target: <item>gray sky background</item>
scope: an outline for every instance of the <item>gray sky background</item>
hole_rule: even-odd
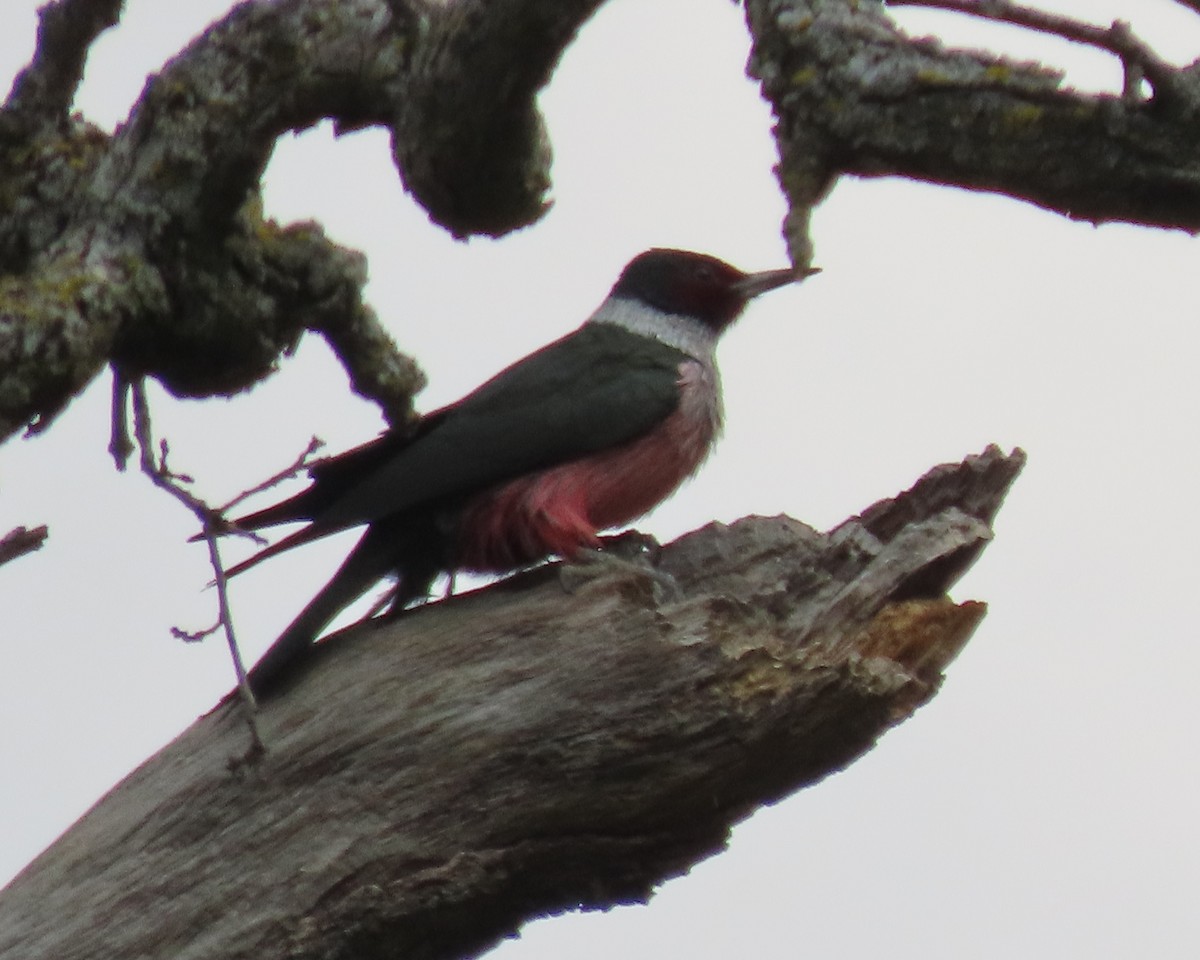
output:
[[[757,303],[722,345],[727,434],[703,473],[640,526],[665,539],[714,519],[784,512],[823,529],[908,486],[929,467],[996,444],[1025,447],[1030,462],[996,522],[997,539],[954,595],[989,601],[990,613],[933,702],[847,771],[752,817],[735,831],[730,850],[664,887],[648,906],[535,923],[495,955],[510,960],[571,957],[1075,958],[1195,958],[1200,940],[1200,862],[1196,594],[1196,242],[1187,236],[1122,226],[1087,227],[1006,199],[896,181],[845,181],[818,211],[813,232],[822,276]],[[742,72],[749,44],[740,8],[721,0],[611,0],[570,50],[543,100],[555,149],[555,207],[543,223],[504,240],[457,243],[432,226],[399,187],[381,131],[333,140],[325,127],[282,140],[266,177],[267,212],[284,221],[312,218],[371,259],[370,301],[431,377],[422,408],[453,400],[510,361],[574,327],[595,307],[631,255],[654,244],[707,250],[750,270],[785,264],[769,111]],[[223,645],[181,646],[169,627],[201,628],[213,618],[204,547],[184,543],[195,522],[137,474],[117,475],[106,455],[109,381],[102,377],[44,437],[0,448],[0,529],[49,522],[52,538],[41,552],[0,570],[0,883],[13,875],[123,776],[212,705],[232,682]],[[219,501],[290,462],[315,432],[337,451],[376,434],[379,415],[347,393],[344,376],[315,337],[268,384],[230,402],[178,403],[155,391],[155,427],[171,441],[173,467],[198,476],[201,492]],[[130,0],[123,25],[98,42],[77,107],[106,127],[119,123],[151,72],[232,3],[202,0],[170,5]],[[327,578],[347,546],[343,539],[267,563],[235,584],[235,616],[251,658]],[[1077,87],[1115,90],[1120,74],[1111,57],[954,18],[904,10],[903,23],[958,43],[989,44],[1065,66]],[[1054,8],[1102,23],[1122,16],[1167,57],[1184,63],[1200,55],[1200,16],[1166,0],[1060,0]],[[33,49],[35,0],[6,0],[0,19],[0,77],[10,78]]]

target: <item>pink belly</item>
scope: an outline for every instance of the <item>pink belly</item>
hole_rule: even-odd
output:
[[[627,524],[659,504],[701,465],[711,446],[719,425],[714,405],[686,388],[700,385],[686,370],[681,379],[683,394],[679,408],[651,433],[615,449],[591,455],[580,460],[511,481],[468,502],[461,519],[457,562],[461,569],[480,571],[507,571],[553,555],[574,557],[581,549],[598,546],[597,532]]]

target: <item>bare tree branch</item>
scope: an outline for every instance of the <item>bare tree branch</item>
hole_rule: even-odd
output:
[[[618,573],[564,595],[552,567],[337,635],[317,648],[318,667],[297,677],[289,695],[270,699],[258,713],[267,751],[252,768],[226,762],[241,751],[240,724],[228,703],[216,709],[130,776],[0,894],[0,953],[28,960],[71,960],[99,955],[156,958],[448,958],[475,955],[536,914],[646,900],[657,885],[724,847],[731,826],[754,810],[847,765],[935,693],[945,670],[983,616],[983,604],[950,602],[944,592],[991,538],[988,523],[1024,460],[995,450],[931,472],[913,489],[824,535],[781,516],[714,525],[663,548],[662,565],[680,584],[681,597],[660,603],[645,576]]]
[[[218,512],[223,515],[248,498],[271,489],[288,479],[296,476],[309,467],[315,454],[325,445],[320,438],[313,436],[304,450],[291,465],[282,469],[270,477],[239,494],[218,508]]]
[[[48,536],[48,527],[44,524],[31,529],[22,526],[12,529],[0,539],[0,566],[41,548]]]
[[[371,0],[281,0],[237,6],[152,78],[129,119],[112,139],[77,120],[63,135],[0,156],[0,183],[9,195],[39,199],[0,214],[0,439],[27,424],[40,429],[111,359],[132,377],[153,376],[178,396],[236,393],[265,376],[307,328],[320,331],[344,360],[355,389],[379,403],[392,423],[404,422],[423,379],[361,300],[366,271],[360,257],[333,245],[312,225],[283,228],[262,220],[255,197],[259,179],[279,134],[331,117],[343,130],[369,124],[390,125],[403,180],[436,219],[458,235],[504,232],[525,225],[545,211],[549,154],[535,100],[563,49],[600,0],[430,3]],[[53,63],[54,31],[46,30],[35,63]],[[99,11],[102,4],[62,3],[44,23],[77,8]],[[19,90],[37,88],[37,70]],[[72,32],[77,49],[91,33]]]
[[[536,94],[546,84],[563,51],[603,0],[458,0],[432,21],[414,60],[396,124],[394,146],[397,164],[404,174],[406,186],[421,200],[433,219],[461,237],[477,232],[499,235],[539,219],[548,207],[550,144],[536,102]],[[449,116],[467,116],[467,123],[446,123]]]
[[[1152,68],[1156,76],[1155,95],[1149,102],[1063,90],[1059,71],[986,53],[946,49],[934,40],[908,38],[878,5],[842,0],[748,0],[746,7],[755,42],[750,69],[759,79],[779,118],[780,180],[792,206],[787,229],[795,260],[808,249],[807,214],[840,175],[899,176],[1007,194],[1078,219],[1100,222],[1113,220],[1198,231],[1200,225],[1200,72],[1169,67],[1120,30],[1106,32],[1103,41]]]
[[[126,411],[129,402],[130,388],[129,380],[114,366],[112,373],[110,408],[110,437],[108,451],[117,469],[122,472],[127,468],[129,457],[137,450],[129,433]]]
[[[535,100],[565,48],[601,0],[456,0],[279,0],[239,5],[163,68],[113,139],[75,119],[57,134],[0,151],[0,188],[18,201],[0,216],[0,438],[28,425],[40,429],[110,360],[185,397],[234,393],[264,377],[307,329],[321,332],[340,355],[358,391],[379,403],[393,424],[408,419],[421,376],[361,299],[365,273],[361,258],[332,244],[312,225],[284,227],[262,220],[254,191],[278,135],[330,117],[344,130],[373,123],[390,127],[398,172],[419,202],[456,235],[496,234],[527,224],[547,208],[549,148]],[[839,0],[747,0],[747,15],[756,39],[752,64],[779,116],[780,176],[791,205],[787,229],[795,262],[810,261],[809,213],[839,175],[895,175],[1006,193],[1074,217],[1200,230],[1200,70],[1173,68],[1120,24],[1099,28],[1004,0],[923,2],[1057,33],[1113,51],[1128,65],[1127,97],[1090,96],[1063,89],[1056,71],[906,37],[878,5]],[[46,11],[38,54],[0,117],[0,142],[22,126],[2,117],[61,108],[91,39],[120,11],[112,0],[61,0]],[[1139,95],[1142,75],[1154,89],[1149,101]],[[38,90],[56,88],[54,108]]]
[[[53,0],[39,10],[39,29],[35,55],[30,65],[17,76],[6,104],[6,112],[29,127],[55,123],[65,123],[84,70],[87,54],[92,44],[101,33],[117,23],[123,6],[123,0]]]
[[[1005,0],[888,0],[888,6],[920,6],[947,10],[1028,28],[1108,51],[1120,57],[1126,69],[1142,74],[1153,86],[1157,95],[1164,98],[1179,96],[1186,101],[1191,91],[1187,88],[1177,90],[1180,74],[1178,69],[1160,58],[1145,44],[1136,37],[1127,23],[1120,20],[1105,28]]]
[[[140,453],[141,470],[156,486],[169,494],[188,509],[200,522],[213,570],[218,606],[218,623],[226,639],[237,682],[238,699],[250,734],[250,745],[243,755],[243,760],[253,760],[262,755],[264,748],[256,719],[257,702],[249,683],[237,639],[228,597],[227,581],[216,534],[216,511],[186,487],[193,479],[173,472],[168,465],[168,443],[161,440],[156,456],[152,434],[151,419],[144,381],[138,380],[129,385],[132,399],[134,431]]]

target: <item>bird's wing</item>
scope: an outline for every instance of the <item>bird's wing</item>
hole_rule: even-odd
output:
[[[678,407],[680,366],[688,357],[676,349],[609,324],[589,324],[511,366],[455,404],[432,414],[436,424],[381,463],[373,463],[358,482],[348,485],[329,506],[315,514],[311,538],[372,521],[427,503],[467,495],[508,479],[627,442],[649,431]]]

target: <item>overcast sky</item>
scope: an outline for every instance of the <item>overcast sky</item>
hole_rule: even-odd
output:
[[[735,831],[730,849],[665,887],[649,906],[536,923],[495,955],[506,960],[669,956],[791,958],[1194,958],[1200,948],[1200,761],[1197,757],[1196,499],[1196,240],[1155,230],[1077,224],[1006,199],[896,181],[843,181],[817,213],[813,230],[821,276],[758,302],[722,344],[727,434],[704,472],[640,526],[666,539],[710,520],[783,512],[823,529],[908,486],[928,468],[996,444],[1025,447],[1030,461],[996,522],[996,539],[954,596],[988,601],[991,611],[934,700],[849,770],[752,817]],[[282,221],[311,218],[370,258],[370,301],[431,377],[422,408],[451,401],[515,358],[573,328],[597,305],[629,257],[654,244],[707,250],[750,270],[786,265],[768,109],[742,71],[749,46],[740,8],[723,0],[611,0],[570,50],[543,99],[555,148],[555,208],[541,224],[500,241],[452,242],[401,191],[382,131],[333,140],[324,127],[282,141],[266,177],[266,210]],[[0,883],[13,875],[123,776],[210,707],[231,686],[228,658],[219,642],[184,647],[168,635],[172,624],[195,630],[212,620],[204,547],[184,543],[195,521],[136,474],[116,474],[106,454],[109,380],[100,377],[44,437],[0,448],[0,530],[48,522],[52,538],[41,552],[0,570]],[[217,501],[289,463],[315,433],[335,451],[375,435],[381,424],[375,409],[349,396],[342,371],[312,337],[269,383],[231,402],[177,403],[154,391],[156,429],[170,438],[174,464]],[[123,25],[97,43],[77,108],[108,128],[124,117],[150,72],[232,3],[129,1]],[[343,538],[265,564],[235,586],[235,616],[252,658],[325,580],[348,545]],[[1200,54],[1200,16],[1166,0],[1060,0],[1055,7],[1102,23],[1120,15],[1169,58],[1184,63]],[[1102,55],[1002,32],[1007,48],[1067,67],[1075,85],[1114,90],[1120,71]],[[35,0],[6,0],[0,18],[0,75],[5,85],[33,48]],[[912,29],[975,44],[998,36],[959,19],[904,10]]]

